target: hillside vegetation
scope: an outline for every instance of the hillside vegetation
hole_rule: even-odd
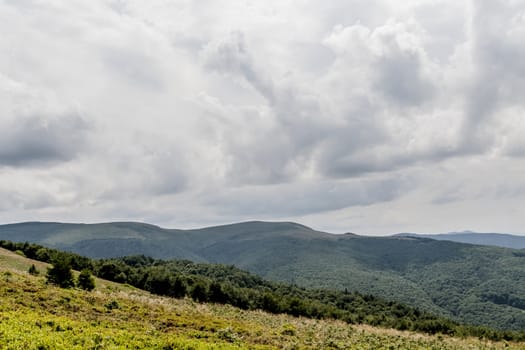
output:
[[[355,291],[405,303],[427,311],[463,322],[503,329],[525,330],[525,275],[523,271],[525,253],[521,250],[487,247],[413,237],[366,237],[354,235],[335,235],[317,231],[295,223],[249,222],[194,230],[166,230],[152,225],[133,223],[115,223],[91,225],[47,223],[29,223],[0,226],[0,239],[35,242],[97,258],[141,254],[163,259],[180,258],[194,261],[230,264],[272,280],[286,282],[307,287]]]
[[[243,309],[268,311],[277,314],[282,313],[319,319],[338,319],[350,324],[362,323],[389,328],[417,331],[433,334],[438,333],[459,336],[473,336],[494,340],[525,340],[525,332],[499,331],[485,327],[458,324],[447,319],[426,313],[399,303],[353,292],[303,288],[292,285],[267,281],[231,266],[208,264],[196,264],[186,260],[162,261],[143,256],[137,256],[99,260],[94,260],[72,253],[60,251],[34,244],[0,241],[0,246],[28,257],[52,263],[54,268],[47,270],[46,277],[49,282],[62,287],[75,286],[75,278],[71,271],[72,267],[82,271],[78,277],[78,286],[91,291],[94,283],[79,283],[91,280],[91,274],[114,281],[129,284],[152,293],[180,298],[189,297],[198,302],[212,302],[232,305]],[[28,272],[34,275],[36,269],[33,264]]]
[[[45,283],[45,277],[30,275],[25,271],[34,263],[41,272],[48,265],[25,258],[0,248],[0,348],[5,349],[163,349],[437,349],[521,349],[521,344],[484,341],[472,338],[461,339],[444,336],[432,336],[374,328],[369,326],[349,325],[339,321],[317,320],[280,315],[272,315],[258,311],[245,311],[229,306],[213,304],[199,304],[187,299],[176,299],[154,296],[131,287],[97,279],[97,288],[92,292],[59,288]]]

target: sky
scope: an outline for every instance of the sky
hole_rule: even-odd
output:
[[[382,235],[404,232],[442,232],[463,231],[525,233],[525,18],[525,3],[520,0],[330,0],[270,0],[266,1],[156,0],[0,0],[0,223],[27,221],[91,222],[142,221],[170,228],[191,228],[251,220],[294,221],[328,232]]]

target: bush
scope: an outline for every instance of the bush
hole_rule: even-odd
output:
[[[16,250],[15,253],[16,254],[23,257],[27,257],[26,256],[22,250]]]
[[[39,272],[34,264],[33,264],[29,267],[28,272],[29,274],[34,275],[39,275]]]
[[[69,288],[74,286],[74,280],[70,262],[69,260],[63,257],[57,257],[53,263],[53,268],[48,268],[46,276],[48,283],[54,284],[63,288]]]
[[[119,309],[120,307],[119,303],[115,300],[113,300],[105,304],[105,307],[109,310]]]
[[[95,287],[95,281],[89,270],[85,269],[83,270],[82,270],[78,277],[78,283],[77,283],[79,288],[89,291],[92,291]]]

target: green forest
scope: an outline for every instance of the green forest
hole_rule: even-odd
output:
[[[0,247],[17,252],[29,258],[53,264],[53,268],[48,273],[58,266],[65,266],[78,271],[86,271],[100,278],[130,285],[156,294],[179,298],[188,297],[198,302],[209,302],[221,304],[227,304],[248,310],[262,310],[276,314],[286,314],[317,319],[335,319],[350,324],[367,324],[381,327],[422,332],[430,334],[444,334],[454,336],[472,336],[494,340],[504,340],[521,341],[525,340],[525,332],[495,330],[490,328],[457,323],[448,319],[430,314],[397,302],[389,301],[369,295],[364,295],[356,292],[306,288],[291,284],[271,282],[229,265],[193,263],[187,260],[172,260],[166,261],[143,256],[135,256],[107,259],[92,259],[75,254],[28,243],[15,243],[7,241],[0,241]],[[74,282],[71,277],[71,283],[65,283],[62,287],[70,287]],[[60,285],[60,281],[49,281]]]

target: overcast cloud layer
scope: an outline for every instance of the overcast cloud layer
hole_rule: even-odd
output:
[[[249,220],[292,220],[333,232],[384,234],[407,231],[434,232],[461,230],[525,233],[525,3],[514,0],[309,1],[305,0],[252,1],[74,0],[37,1],[0,0],[0,219],[2,223],[31,220],[90,222],[121,220],[145,221],[167,227],[182,228]]]

